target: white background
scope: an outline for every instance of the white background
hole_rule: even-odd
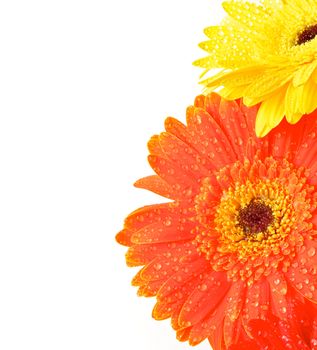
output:
[[[196,45],[204,39],[203,28],[221,19],[220,0],[145,0],[97,1],[93,0],[15,1],[0,1],[0,350],[29,349],[36,350],[107,349],[160,350],[189,349],[189,345],[177,341],[168,321],[158,322],[150,318],[154,299],[138,298],[130,282],[136,271],[125,266],[124,256],[126,249],[115,243],[114,236],[122,227],[124,217],[131,211],[143,205],[162,201],[158,196],[133,188],[132,184],[136,179],[153,173],[148,165],[146,144],[151,135],[162,131],[165,117],[172,115],[184,121],[186,108],[201,91],[201,87],[197,84],[200,70],[191,65],[192,61],[205,55]],[[196,349],[210,349],[206,341]]]

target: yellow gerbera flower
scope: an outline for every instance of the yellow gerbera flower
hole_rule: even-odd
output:
[[[205,69],[203,75],[215,68],[221,68],[220,72],[202,81],[208,91],[221,87],[220,94],[227,99],[231,100],[243,97],[244,103],[249,106],[255,105],[261,102],[256,121],[256,135],[263,137],[272,129],[278,125],[285,115],[289,123],[294,124],[298,122],[303,115],[313,112],[317,107],[317,0],[263,0],[257,3],[253,3],[241,0],[231,0],[223,3],[224,10],[229,14],[219,26],[213,26],[205,29],[205,33],[210,40],[200,43],[200,47],[209,53],[207,57],[197,60],[194,64]]]

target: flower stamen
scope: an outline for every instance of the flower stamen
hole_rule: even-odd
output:
[[[300,32],[297,37],[296,45],[301,45],[306,43],[312,40],[316,37],[317,33],[317,24],[306,27],[302,32]]]
[[[250,203],[245,207],[240,209],[237,219],[238,219],[238,224],[242,229],[246,236],[253,235],[261,232],[265,233],[269,225],[273,223],[274,219],[272,210],[269,206],[258,200],[252,199]]]

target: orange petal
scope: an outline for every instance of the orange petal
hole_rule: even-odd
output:
[[[183,329],[177,331],[176,335],[178,340],[182,342],[184,342],[188,340],[191,329],[191,327]]]
[[[135,245],[129,248],[126,254],[126,261],[128,265],[132,267],[135,266],[146,265],[159,255],[171,251],[171,249],[178,246],[180,247],[184,245],[188,245],[188,242],[182,242],[172,243],[168,243],[146,244]]]
[[[177,163],[180,168],[187,173],[190,173],[192,177],[198,179],[202,177],[210,175],[210,171],[205,167],[206,159],[200,156],[200,155],[195,149],[184,142],[172,134],[165,132],[167,133],[161,133],[159,138],[161,147],[168,158],[174,162]]]
[[[160,290],[157,297],[160,302],[169,297],[179,298],[179,292],[183,293],[188,291],[186,290],[191,288],[191,281],[196,278],[199,274],[203,273],[205,270],[210,269],[210,264],[203,257],[191,263],[181,265],[178,271],[167,280]]]
[[[184,246],[173,250],[158,257],[153,260],[147,265],[142,269],[141,278],[146,281],[149,281],[163,279],[167,280],[175,273],[177,272],[182,264],[181,260],[183,256],[187,254],[188,251],[192,248],[189,243],[188,247]]]
[[[212,271],[202,276],[201,281],[189,297],[183,307],[180,314],[179,319],[179,323],[181,327],[186,327],[188,324],[193,325],[199,322],[208,314],[213,310],[226,294],[230,286],[230,284],[227,280],[226,274],[222,272],[216,272]]]
[[[188,128],[194,139],[193,143],[195,148],[209,160],[210,169],[220,168],[237,160],[237,156],[234,152],[227,137],[221,128],[211,115],[201,108],[187,108],[187,117]]]
[[[155,193],[161,196],[165,197],[169,199],[176,199],[180,197],[179,192],[175,190],[175,188],[169,184],[157,175],[151,175],[153,176],[148,176],[140,179],[135,182],[134,185],[135,187],[145,189]]]
[[[138,295],[141,296],[148,297],[152,297],[156,295],[162,284],[162,281],[151,281],[145,284],[141,285],[138,291]]]
[[[194,273],[186,282],[182,283],[179,279],[180,274],[175,274],[173,277],[177,280],[178,284],[176,288],[171,285],[169,280],[161,287],[158,293],[157,298],[158,300],[153,310],[152,316],[156,319],[159,320],[165,319],[169,317],[173,317],[172,324],[174,329],[177,330],[181,329],[181,328],[178,322],[179,314],[182,308],[184,303],[188,297],[192,292],[199,282],[199,278],[198,274]],[[162,298],[162,290],[168,289],[168,292],[164,298]]]
[[[164,152],[160,144],[159,139],[159,135],[156,135],[152,136],[147,145],[148,145],[148,149],[150,153],[150,154],[162,157],[164,158],[165,156]]]
[[[270,301],[270,287],[267,281],[263,280],[262,282],[255,282],[252,286],[248,287],[245,302],[244,308],[242,314],[242,320],[247,334],[249,330],[247,325],[250,319],[267,319],[269,313]]]
[[[131,240],[132,232],[130,230],[124,229],[117,233],[116,237],[115,237],[117,242],[122,245],[127,246],[131,246],[132,244]]]
[[[167,242],[172,242],[189,240],[193,240],[194,236],[192,232],[195,223],[187,222],[180,224],[177,222],[172,222],[173,218],[166,218],[163,222],[159,223],[155,223],[146,226],[133,233],[131,240],[134,244],[160,243]]]
[[[283,274],[277,272],[267,277],[267,279],[270,285],[271,291],[271,307],[272,313],[281,319],[287,320],[289,317],[289,315],[292,311],[288,302],[287,301],[286,297],[288,286]]]
[[[192,177],[190,173],[184,171],[175,163],[169,160],[159,157],[152,155],[151,154],[148,158],[149,163],[155,172],[165,181],[172,186],[173,190],[178,191],[186,198],[193,196],[193,190],[197,191],[199,188],[199,184]]]
[[[293,286],[299,293],[312,302],[317,303],[317,242],[313,240],[306,240],[305,245],[301,247],[301,251],[298,255],[297,261],[292,264],[288,270],[286,275],[288,279]]]

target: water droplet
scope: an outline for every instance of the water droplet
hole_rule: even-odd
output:
[[[162,267],[162,265],[158,263],[154,265],[154,269],[157,271],[159,271]]]
[[[237,137],[239,138],[235,139],[235,143],[240,146],[243,144],[243,139],[241,137]]]
[[[207,329],[208,325],[206,322],[202,322],[201,326],[203,329]]]
[[[299,290],[301,290],[303,287],[302,283],[298,283],[297,285],[296,283],[296,288]]]
[[[210,158],[213,159],[215,158],[215,154],[212,152],[210,152],[209,155]]]
[[[317,339],[311,339],[311,345],[313,346],[317,346]]]
[[[285,287],[281,288],[280,292],[282,295],[286,295],[287,291],[287,289],[288,288]]]
[[[311,292],[307,291],[304,295],[305,297],[310,299],[313,298],[313,294]]]
[[[307,252],[307,254],[309,257],[313,257],[315,255],[316,251],[314,247],[311,247]]]
[[[170,226],[172,224],[171,219],[170,221],[169,219],[164,222],[164,223],[166,226]]]
[[[203,284],[199,286],[199,290],[203,292],[207,290],[208,288],[206,284]]]
[[[144,220],[144,216],[142,215],[140,215],[136,218],[141,222],[145,221]]]
[[[177,283],[178,282],[181,282],[182,281],[182,277],[178,275],[176,278]]]

